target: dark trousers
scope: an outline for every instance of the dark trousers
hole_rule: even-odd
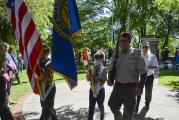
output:
[[[154,82],[154,75],[150,75],[149,77],[148,75],[145,85],[145,102],[146,106],[149,106],[152,98],[153,82]],[[141,98],[141,96],[137,96],[137,102],[136,109],[138,110]]]
[[[100,90],[98,95],[97,98],[94,97],[92,92],[90,88],[89,95],[89,107],[88,120],[93,120],[94,113],[96,102],[97,102],[100,112],[101,116],[100,120],[103,120],[104,118],[104,107],[105,93],[105,89],[104,88]]]
[[[40,120],[58,120],[56,114],[56,112],[54,108],[54,102],[56,91],[56,86],[54,85],[51,91],[43,102],[41,99],[42,114]]]
[[[19,74],[19,70],[15,75],[16,79],[20,85],[21,82]]]
[[[111,110],[114,115],[114,119],[117,120],[133,120],[133,113],[135,109],[136,101],[136,93],[137,83],[131,83],[127,84],[115,83],[113,90],[109,99],[109,100],[108,104]],[[124,111],[122,116],[122,113],[120,111],[122,105],[124,105]]]
[[[11,78],[7,85],[7,92],[8,96],[10,96],[12,84],[13,84],[13,78]]]
[[[7,105],[8,101],[7,103],[7,100],[6,95],[7,97],[5,82],[2,77],[1,75],[0,78],[0,116],[1,120],[13,120],[12,114],[11,113]]]

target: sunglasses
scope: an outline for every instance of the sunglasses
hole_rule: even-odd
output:
[[[147,46],[142,46],[142,48],[150,48]]]
[[[95,59],[100,60],[98,59],[103,59],[104,58],[103,55],[97,55],[96,54]]]

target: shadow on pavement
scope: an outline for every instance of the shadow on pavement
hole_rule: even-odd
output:
[[[88,108],[81,108],[77,110],[76,111],[72,109],[72,105],[66,105],[68,106],[63,106],[59,108],[56,109],[57,115],[59,120],[87,120],[88,112]],[[139,115],[134,116],[134,120],[166,120],[163,118],[149,118],[151,117],[146,118],[147,110],[146,112],[145,108],[144,106],[139,114]],[[97,109],[96,108],[95,112],[99,113],[99,110]],[[99,115],[98,114],[97,119],[99,119]],[[110,119],[112,120],[114,118]]]
[[[167,97],[171,97],[175,99],[179,105],[179,88],[175,88],[177,89],[169,90],[176,93],[173,95],[167,95]]]
[[[144,108],[146,107],[143,107],[139,114],[134,116],[134,120],[166,120],[163,118],[154,118],[156,119],[153,118],[149,118],[151,117],[146,118],[146,115],[148,111]]]
[[[86,120],[88,115],[88,108],[80,108],[80,109],[75,111],[75,110],[72,109],[72,105],[66,105],[68,106],[63,106],[59,108],[56,109],[57,115],[59,120]]]
[[[88,108],[81,108],[75,111],[74,109],[73,111],[72,105],[66,105],[68,106],[63,106],[59,108],[56,109],[57,115],[59,120],[87,120],[88,114]],[[96,119],[99,120],[100,120],[100,114],[99,109],[95,109],[95,113],[97,113]],[[106,115],[109,113],[104,114]]]

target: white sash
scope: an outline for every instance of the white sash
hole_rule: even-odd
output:
[[[97,82],[96,86],[96,90],[97,94],[97,96],[102,88],[103,90],[103,85],[101,85],[101,84]],[[101,78],[104,70],[106,68],[102,66],[101,65],[98,77]]]
[[[42,96],[40,96],[40,98],[42,101],[46,101],[45,100],[51,91],[55,84],[53,81],[47,90],[46,89],[46,83],[44,82],[42,82]],[[45,92],[45,90],[46,90],[46,91]]]

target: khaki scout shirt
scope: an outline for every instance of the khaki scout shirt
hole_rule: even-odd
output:
[[[139,81],[139,75],[147,72],[146,70],[146,66],[144,60],[139,51],[139,50],[132,48],[131,47],[127,53],[123,53],[120,49],[118,55],[118,57],[116,62],[116,66],[115,66],[116,68],[115,79],[117,82],[124,83],[138,83]],[[115,54],[114,54],[111,61],[111,66],[110,64],[109,70],[111,70],[113,65],[113,63],[115,59]]]

